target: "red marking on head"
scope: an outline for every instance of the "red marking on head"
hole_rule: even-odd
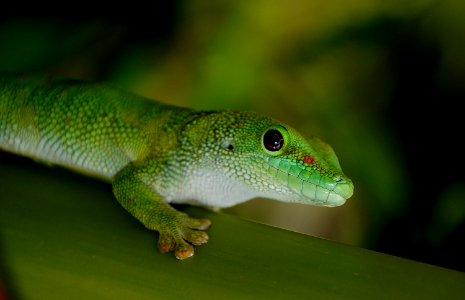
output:
[[[308,164],[312,164],[316,161],[315,160],[312,156],[306,155],[305,157],[304,155],[303,161],[304,163]]]

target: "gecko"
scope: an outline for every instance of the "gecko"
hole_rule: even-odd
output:
[[[162,253],[173,252],[178,259],[185,259],[194,255],[194,247],[208,242],[208,235],[205,230],[212,224],[208,219],[197,219],[175,209],[171,204],[185,204],[224,208],[258,197],[281,201],[331,207],[342,205],[353,193],[353,183],[342,171],[337,157],[330,145],[315,137],[304,137],[291,127],[272,118],[253,112],[224,110],[214,111],[200,111],[161,103],[121,89],[108,83],[87,81],[42,75],[0,76],[0,149],[51,165],[56,165],[109,182],[116,200],[148,229],[158,232],[158,248]]]

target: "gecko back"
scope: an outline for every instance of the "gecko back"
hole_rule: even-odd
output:
[[[176,111],[176,117],[181,112],[188,114],[189,110],[166,105],[123,91],[106,84],[94,83],[65,79],[52,79],[46,76],[27,76],[23,77],[0,77],[0,149],[29,157],[49,163],[61,165],[89,175],[109,180],[119,170],[130,162],[142,159],[153,151],[152,136],[162,136],[168,134],[162,128],[169,119],[170,111]]]

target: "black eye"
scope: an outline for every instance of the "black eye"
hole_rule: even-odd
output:
[[[263,142],[266,149],[270,151],[277,151],[281,149],[284,143],[284,139],[282,135],[279,131],[274,129],[269,129],[265,134],[263,138]]]

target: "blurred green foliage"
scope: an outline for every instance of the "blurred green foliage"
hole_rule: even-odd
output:
[[[234,109],[253,110],[275,117],[309,135],[317,135],[334,147],[344,170],[355,182],[355,195],[341,208],[327,209],[257,200],[232,208],[227,212],[289,229],[462,270],[465,266],[456,259],[460,248],[456,248],[464,230],[465,200],[462,149],[456,144],[460,126],[455,100],[463,99],[465,71],[464,48],[465,24],[462,20],[465,5],[459,1],[382,1],[368,0],[346,1],[295,1],[291,4],[263,1],[178,1],[161,7],[150,20],[112,19],[19,18],[11,17],[2,21],[0,28],[0,72],[51,72],[85,79],[106,80],[142,95],[174,104],[201,109]]]

